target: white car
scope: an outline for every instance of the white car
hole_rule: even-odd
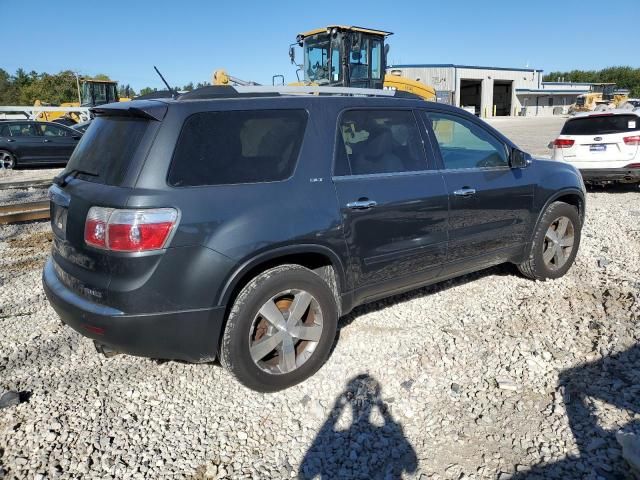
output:
[[[640,183],[640,112],[625,110],[611,110],[606,112],[590,112],[579,114],[567,120],[558,138],[549,145],[553,150],[552,159],[569,163],[579,169],[585,182],[603,184],[616,182],[629,183]]]

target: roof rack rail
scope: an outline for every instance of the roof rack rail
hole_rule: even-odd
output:
[[[240,93],[277,93],[281,95],[329,95],[352,96],[364,96],[387,97],[394,96],[395,92],[391,90],[387,90],[366,88],[342,87],[318,86],[310,85],[308,86],[241,86],[233,87]]]
[[[184,94],[179,97],[180,100],[200,99],[223,98],[273,96],[304,95],[342,96],[394,97],[397,93],[393,90],[387,90],[364,88],[314,86],[208,86],[200,88]]]

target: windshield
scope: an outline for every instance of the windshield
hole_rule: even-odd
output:
[[[330,67],[329,63],[330,41],[327,35],[316,35],[305,40],[304,49],[304,62],[305,80],[321,84],[330,83]]]
[[[91,91],[90,84],[85,82],[81,86],[81,104],[84,105],[89,105],[93,104],[92,92]]]

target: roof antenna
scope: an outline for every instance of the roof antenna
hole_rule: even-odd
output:
[[[176,89],[172,89],[168,83],[160,72],[156,66],[153,67],[163,82],[166,86],[169,92],[172,92],[172,98],[176,100],[179,95]]]

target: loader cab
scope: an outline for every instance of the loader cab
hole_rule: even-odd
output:
[[[614,94],[616,83],[602,83],[600,84],[594,84],[591,89],[593,93],[601,94],[603,101],[610,101],[614,99]]]
[[[338,86],[382,89],[386,67],[386,54],[388,50],[385,46],[385,38],[393,33],[356,27],[334,26],[327,27],[299,34],[296,39],[296,43],[303,48],[304,61],[300,67],[303,71],[304,83],[326,86]],[[292,48],[289,53],[294,64],[296,59]]]
[[[81,106],[87,106],[91,107],[115,102],[119,101],[117,86],[117,82],[108,80],[100,80],[84,78],[80,80],[80,88]]]

